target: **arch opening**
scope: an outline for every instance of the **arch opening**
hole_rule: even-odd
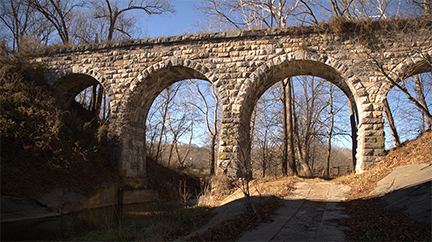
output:
[[[304,60],[300,61],[292,61],[283,63],[267,70],[252,81],[251,90],[245,98],[242,105],[241,120],[241,133],[240,145],[246,150],[251,150],[252,159],[254,154],[253,149],[253,136],[251,136],[251,123],[253,123],[253,117],[254,111],[259,105],[259,100],[267,95],[266,91],[279,86],[281,81],[291,79],[297,79],[294,83],[300,83],[297,81],[303,79],[303,84],[310,83],[311,80],[319,80],[321,86],[332,86],[333,94],[335,94],[334,90],[338,90],[338,96],[344,97],[343,104],[338,109],[344,106],[343,116],[346,124],[343,132],[345,137],[350,137],[344,141],[340,152],[347,155],[353,160],[345,165],[343,170],[353,170],[357,148],[357,124],[358,122],[356,105],[354,97],[349,86],[335,69],[325,64],[316,61]],[[325,175],[321,172],[326,167],[322,165],[319,169],[311,169],[312,174],[305,171],[310,168],[303,167],[297,170],[308,176],[315,175]],[[310,144],[305,146],[313,149],[319,143],[323,144],[324,131],[318,137],[311,139],[312,136],[309,137]],[[300,160],[302,149],[297,143],[294,151],[297,157],[292,159]],[[308,160],[315,159],[309,152],[309,158],[304,164],[296,163],[296,167],[308,164]],[[281,164],[282,154],[279,154],[279,160],[278,169],[283,170],[284,168],[280,169]],[[278,125],[279,133],[282,129],[282,121],[278,121]],[[283,143],[279,138],[279,153]],[[297,111],[305,107],[297,105]],[[279,116],[281,115],[282,107],[280,103]],[[337,148],[333,146],[333,153],[336,153]],[[351,113],[350,111],[348,103],[350,103],[352,108]],[[299,96],[297,97],[304,97],[307,95]],[[296,140],[302,140],[297,137]],[[330,138],[332,139],[334,145],[334,138]],[[327,137],[326,143],[329,142]],[[323,108],[320,112],[324,112]],[[316,120],[316,122],[323,122]],[[303,91],[307,90],[303,88]],[[281,93],[279,89],[278,93]]]
[[[190,67],[178,66],[169,66],[150,73],[138,83],[127,103],[125,119],[128,127],[124,128],[122,150],[123,154],[122,161],[122,169],[125,177],[146,177],[146,156],[148,155],[166,165],[171,166],[176,164],[180,167],[203,167],[193,158],[199,156],[195,154],[200,152],[204,141],[189,134],[192,132],[198,134],[197,130],[207,128],[203,126],[198,127],[195,116],[206,107],[192,100],[200,97],[198,87],[203,94],[205,88],[216,96],[217,103],[220,104],[219,92],[213,83],[203,73]],[[171,152],[171,158],[166,159],[166,155],[160,155],[163,151]],[[177,106],[172,113],[165,114],[169,109],[170,105]],[[217,139],[214,139],[213,145],[216,151]],[[199,157],[202,164],[205,157]],[[160,132],[163,125],[165,134]],[[181,92],[182,97],[175,96]],[[179,128],[184,130],[175,130]]]
[[[263,94],[263,93],[276,83],[289,77],[306,75],[319,77],[332,83],[344,92],[347,97],[354,102],[354,97],[347,83],[343,79],[341,75],[333,68],[323,63],[309,60],[297,60],[295,61],[287,61],[268,70],[257,77],[253,82],[253,90],[249,95],[245,97],[245,103],[244,108],[249,107],[249,110],[245,109],[244,115],[245,118],[250,119],[251,110],[256,102]]]
[[[429,70],[425,71],[425,69],[415,69],[418,71],[410,71],[414,74],[402,80],[399,84],[404,90],[394,85],[387,94],[387,97],[384,101],[384,114],[385,122],[384,124],[385,140],[386,149],[395,148],[405,141],[414,139],[420,134],[431,128],[432,120],[428,115],[430,116],[432,108],[432,73],[429,65]]]
[[[252,115],[251,124],[251,158],[254,177],[265,176],[277,176],[289,174],[297,174],[308,177],[307,171],[311,171],[309,176],[318,176],[341,175],[353,169],[352,156],[352,143],[348,101],[344,93],[338,88],[326,80],[312,76],[295,76],[288,80],[276,83],[265,92],[259,99]],[[292,166],[288,165],[292,159]],[[292,143],[289,142],[292,137]]]
[[[216,92],[216,87],[207,81],[196,79],[186,79],[188,80],[179,81],[169,86],[160,93],[153,103],[149,111],[146,124],[146,137],[147,155],[160,164],[172,169],[189,170],[205,175],[214,174],[216,164],[218,143],[217,139],[219,135],[221,111],[220,100]]]
[[[107,121],[110,111],[110,104],[108,96],[102,84],[92,76],[85,74],[69,74],[56,81],[52,86],[55,91],[55,95],[62,108],[67,110],[72,109],[81,115],[85,120],[90,121],[93,119],[101,121]]]

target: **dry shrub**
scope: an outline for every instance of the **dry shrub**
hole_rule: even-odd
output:
[[[84,121],[73,112],[67,112],[59,108],[48,86],[43,77],[44,69],[42,65],[30,64],[23,58],[1,60],[0,81],[0,106],[1,110],[0,123],[0,132],[2,148],[2,162],[1,177],[2,195],[23,198],[30,198],[41,194],[57,187],[66,187],[85,194],[97,189],[102,183],[114,181],[118,176],[114,160],[108,148],[103,145],[102,138],[98,141],[96,135],[98,128],[97,122],[92,123]]]

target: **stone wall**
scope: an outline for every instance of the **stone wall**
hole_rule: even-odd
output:
[[[393,24],[364,27],[353,26],[346,28],[346,32],[331,31],[329,27],[312,27],[258,30],[187,35],[68,47],[46,50],[34,57],[34,61],[45,63],[48,71],[47,76],[50,84],[59,91],[57,95],[65,106],[85,87],[97,82],[101,83],[107,92],[111,108],[110,118],[112,123],[111,138],[117,141],[117,155],[124,177],[133,179],[146,178],[145,153],[145,124],[147,115],[153,101],[161,91],[173,83],[186,79],[202,79],[215,85],[222,102],[223,112],[218,165],[218,172],[237,177],[242,167],[247,167],[250,154],[250,117],[257,101],[268,88],[284,78],[297,75],[312,75],[324,78],[338,86],[356,106],[358,125],[357,172],[363,172],[371,165],[381,160],[385,152],[382,110],[384,100],[391,87],[378,65],[391,77],[399,80],[410,75],[431,70],[430,62],[432,54],[431,39],[431,20],[425,22],[418,21],[404,21]]]

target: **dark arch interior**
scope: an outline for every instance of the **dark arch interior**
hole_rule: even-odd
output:
[[[99,82],[91,76],[83,74],[71,74],[61,78],[52,85],[52,87],[55,91],[56,98],[60,103],[64,109],[67,109],[76,96],[82,91],[88,87],[92,85],[99,84]]]

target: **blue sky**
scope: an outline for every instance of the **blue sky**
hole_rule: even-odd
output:
[[[143,22],[142,20],[143,27],[146,31],[146,37],[153,37],[170,36],[181,35],[187,33],[193,33],[197,32],[197,28],[195,27],[194,23],[196,23],[198,17],[198,13],[193,5],[197,5],[200,0],[177,0],[172,2],[175,6],[176,13],[170,16],[164,15],[156,15],[148,17],[144,17]]]

